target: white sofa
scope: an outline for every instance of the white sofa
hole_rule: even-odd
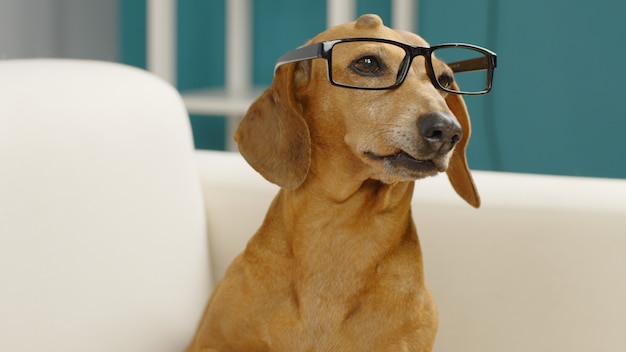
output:
[[[234,153],[194,151],[186,112],[178,93],[166,83],[144,71],[112,63],[60,60],[0,61],[0,351],[182,351],[191,338],[211,288],[262,221],[266,208],[277,190]],[[626,347],[626,180],[615,180],[478,172],[474,174],[484,204],[476,211],[457,198],[443,176],[417,182],[413,212],[425,255],[427,279],[440,309],[440,326],[435,351],[472,352],[625,351]]]

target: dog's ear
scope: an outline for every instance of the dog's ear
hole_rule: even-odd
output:
[[[477,208],[480,206],[480,198],[475,185],[467,163],[466,154],[466,149],[471,133],[471,126],[468,111],[462,96],[457,94],[448,94],[445,99],[448,106],[457,119],[461,126],[463,131],[463,136],[456,146],[451,157],[447,171],[448,178],[456,192],[469,204]],[[455,82],[453,88],[458,89]]]
[[[296,99],[294,77],[297,64],[293,63],[279,67],[273,80],[272,86],[265,91],[251,106],[237,128],[234,138],[242,155],[253,168],[269,181],[276,184],[285,189],[296,189],[303,183],[309,171],[311,154],[310,132],[301,112],[301,108]]]

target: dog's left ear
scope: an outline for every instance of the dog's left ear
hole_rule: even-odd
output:
[[[460,196],[468,203],[476,208],[480,207],[480,198],[475,185],[468,166],[466,156],[466,149],[471,133],[471,126],[469,116],[466,105],[461,95],[455,94],[448,94],[445,99],[448,106],[457,119],[461,126],[463,131],[463,136],[456,146],[451,157],[447,171],[448,178],[456,192]]]
[[[279,67],[273,80],[272,86],[265,91],[251,106],[237,128],[234,138],[238,145],[239,150],[249,164],[264,177],[269,181],[278,185],[283,188],[292,190],[298,188],[304,181],[309,171],[311,154],[310,132],[307,124],[302,115],[300,105],[295,96],[295,88],[294,77],[298,66],[296,62]]]

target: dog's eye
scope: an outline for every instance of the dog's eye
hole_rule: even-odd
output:
[[[376,75],[380,74],[383,69],[383,65],[376,56],[366,56],[356,59],[358,60],[353,61],[350,67],[358,73],[366,75]]]
[[[441,74],[437,79],[440,86],[444,88],[450,88],[454,80],[452,76],[445,74]]]

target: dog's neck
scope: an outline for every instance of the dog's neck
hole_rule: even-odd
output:
[[[414,227],[411,216],[410,206],[414,182],[401,182],[393,184],[385,184],[379,181],[370,179],[361,182],[341,180],[334,182],[318,182],[314,180],[306,182],[296,190],[280,190],[268,214],[280,214],[279,218],[267,218],[264,226],[277,226],[274,231],[265,232],[284,234],[291,251],[324,251],[327,244],[342,240],[349,241],[360,239],[356,243],[379,245],[381,253],[407,236],[414,235]],[[369,238],[359,238],[367,234]],[[315,247],[319,244],[324,246]]]
[[[351,179],[348,175],[344,181],[343,176],[334,174],[327,178],[322,182],[307,182],[297,190],[286,192],[285,196],[293,202],[300,203],[303,209],[311,209],[318,207],[335,211],[349,212],[353,208],[355,217],[389,214],[403,215],[410,211],[410,203],[415,182],[400,182],[392,184],[386,184],[378,180],[368,179],[361,181],[357,179]]]
[[[373,180],[366,180],[358,186],[351,185],[354,190],[350,195],[341,199],[328,196],[329,188],[319,183],[308,183],[296,190],[280,190],[269,210],[262,229],[252,240],[248,248],[249,254],[273,252],[289,269],[280,275],[293,275],[296,295],[303,308],[322,313],[316,305],[326,301],[339,302],[350,302],[382,271],[390,270],[387,265],[389,258],[393,258],[399,253],[410,252],[412,272],[404,277],[405,282],[412,285],[423,281],[421,250],[411,215],[410,206],[414,182],[386,184]],[[315,296],[308,297],[307,292]]]

